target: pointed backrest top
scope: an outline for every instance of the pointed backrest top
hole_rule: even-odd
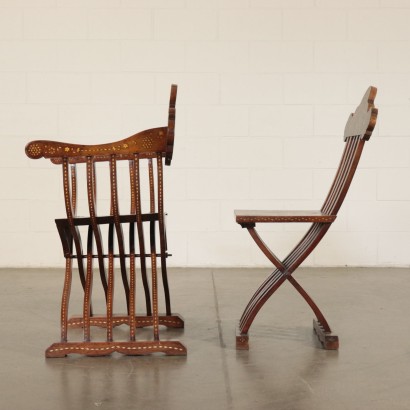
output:
[[[377,93],[377,88],[370,86],[364,95],[361,102],[354,112],[350,115],[345,127],[344,136],[345,142],[349,137],[358,136],[362,139],[369,140],[376,123],[378,110],[374,106],[374,100]]]

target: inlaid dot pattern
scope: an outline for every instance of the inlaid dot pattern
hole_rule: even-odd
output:
[[[35,159],[40,158],[42,154],[42,150],[39,144],[33,143],[32,143],[28,145],[27,149],[27,153],[29,157]]]

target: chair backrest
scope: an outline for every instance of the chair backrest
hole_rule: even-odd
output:
[[[365,141],[369,139],[375,126],[378,112],[374,105],[374,100],[377,90],[375,87],[369,87],[364,96],[361,102],[353,114],[350,115],[345,127],[344,140],[346,143],[340,163],[335,177],[328,194],[320,211],[327,215],[336,215],[339,210],[348,191],[359,161]],[[311,252],[317,245],[330,227],[330,224],[326,223],[317,222],[312,224],[308,231],[299,243],[285,259],[284,264],[289,272],[293,272]]]
[[[374,104],[374,100],[377,92],[376,88],[372,86],[368,88],[355,112],[350,115],[346,124],[344,134],[344,140],[346,144],[335,178],[325,201],[322,207],[321,211],[326,214],[336,215],[339,210],[348,191],[359,161],[365,141],[369,140],[376,123],[378,111]]]

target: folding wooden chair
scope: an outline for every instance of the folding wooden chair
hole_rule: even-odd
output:
[[[145,130],[121,141],[99,145],[80,145],[49,141],[32,141],[26,147],[26,155],[32,159],[49,158],[52,163],[62,165],[64,196],[67,218],[55,220],[66,260],[66,266],[61,308],[61,342],[52,344],[46,351],[46,357],[63,357],[72,352],[92,356],[101,356],[117,352],[128,355],[144,355],[156,352],[162,352],[168,355],[186,355],[186,347],[178,341],[159,341],[159,325],[183,329],[185,321],[177,314],[171,314],[170,298],[167,275],[166,260],[168,256],[166,239],[163,186],[163,157],[166,165],[170,165],[173,153],[177,85],[172,85],[167,126]],[[97,215],[97,193],[96,162],[107,162],[109,169],[110,210],[108,215]],[[83,293],[82,316],[68,318],[68,308],[71,292],[73,259],[77,262]],[[130,212],[125,214],[120,211],[121,200],[117,182],[117,161],[129,160]],[[93,262],[96,258],[105,300],[106,314],[94,315],[92,308],[92,289],[94,278]],[[85,167],[88,208],[89,217],[77,217],[77,167]],[[118,258],[127,309],[127,314],[114,314],[114,263]],[[145,300],[146,314],[136,314],[136,258],[139,258]],[[159,257],[165,298],[165,314],[158,314],[158,296],[157,261]],[[143,199],[142,185],[140,181],[141,169],[146,164],[149,207],[149,212],[143,212],[141,203]],[[126,341],[115,341],[113,328],[123,324],[129,325],[129,334]],[[153,326],[153,340],[136,340],[136,328]],[[68,328],[83,327],[84,341],[68,341]],[[106,338],[102,342],[91,339],[91,326],[106,328]],[[144,225],[149,226],[149,252],[146,251]],[[150,292],[146,258],[150,259],[152,298]],[[108,235],[102,235],[100,227],[108,230]],[[83,252],[82,243],[85,239],[87,252]],[[156,237],[159,232],[159,252]],[[128,241],[123,233],[128,231]],[[103,250],[108,244],[108,254]],[[116,241],[118,251],[113,250]],[[108,276],[106,264],[108,258]],[[156,162],[156,177],[154,170]],[[155,180],[157,185],[155,194]]]
[[[242,350],[249,350],[248,331],[258,312],[274,292],[287,280],[293,285],[313,310],[317,320],[314,320],[314,329],[325,349],[338,349],[339,344],[338,337],[333,334],[324,316],[312,299],[292,275],[299,266],[317,246],[335,219],[349,188],[360,158],[365,143],[370,137],[375,126],[378,112],[374,105],[374,99],[378,90],[374,87],[369,87],[355,113],[350,115],[346,125],[344,134],[345,148],[335,178],[325,201],[320,211],[259,211],[235,210],[236,222],[247,229],[253,239],[264,254],[276,268],[270,276],[264,281],[251,298],[240,320],[236,338],[236,348]],[[304,222],[312,224],[302,239],[283,261],[279,260],[263,241],[255,229],[256,223],[277,223],[279,222]]]

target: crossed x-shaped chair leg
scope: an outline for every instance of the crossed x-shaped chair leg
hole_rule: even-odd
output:
[[[254,319],[261,308],[270,297],[287,279],[305,300],[314,312],[316,318],[313,322],[314,329],[324,348],[334,350],[338,349],[339,344],[338,340],[338,336],[332,334],[330,327],[323,314],[310,296],[296,280],[292,275],[296,269],[307,257],[313,250],[320,241],[329,228],[335,217],[330,215],[313,215],[312,213],[304,212],[305,216],[299,215],[274,215],[270,214],[268,218],[276,218],[276,220],[266,220],[266,222],[314,222],[306,234],[302,239],[282,262],[276,256],[268,247],[256,231],[254,222],[239,222],[243,219],[252,219],[248,213],[241,213],[241,211],[236,211],[237,221],[244,228],[246,228],[255,242],[264,254],[276,268],[272,274],[266,279],[258,289],[250,300],[241,318],[236,338],[236,346],[238,350],[246,350],[249,348],[248,339],[248,331]],[[322,220],[327,222],[318,222]]]

